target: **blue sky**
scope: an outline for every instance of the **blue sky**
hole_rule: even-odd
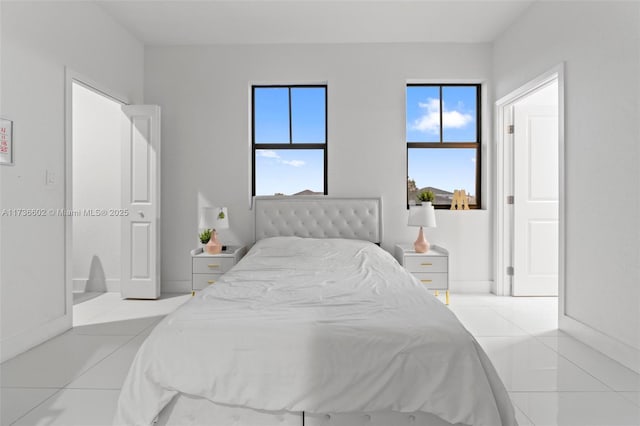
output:
[[[324,166],[323,150],[292,150],[256,150],[256,195],[272,195],[279,193],[290,195],[307,189],[317,192],[323,192],[324,178],[323,172]]]
[[[255,88],[255,143],[289,143],[289,111],[288,88]],[[325,88],[291,88],[292,139],[294,143],[322,143],[326,142],[325,129]]]
[[[410,148],[408,154],[408,176],[416,181],[416,186],[420,188],[430,186],[451,192],[455,189],[465,189],[467,194],[475,196],[475,149],[437,149],[431,150]]]
[[[323,174],[324,160],[322,150],[271,150],[256,150],[256,195],[272,195],[276,193],[293,194],[307,189],[317,192],[323,192]],[[415,180],[418,187],[431,186],[445,190],[464,189],[471,195],[475,195],[475,149],[409,149],[408,154],[408,176]],[[255,111],[255,143],[284,144],[290,143],[289,116],[289,89],[285,87],[271,88],[256,88],[254,101]],[[294,143],[325,143],[325,88],[296,88],[291,90],[291,138]],[[408,142],[440,142],[439,90],[437,86],[408,86],[406,94],[406,133]],[[443,141],[448,142],[476,142],[476,89],[472,86],[444,86],[443,91]],[[405,145],[405,141],[389,141]]]
[[[289,195],[308,189],[317,192],[324,192],[324,154],[322,150],[298,150],[256,150],[256,195],[272,195],[279,192]],[[256,88],[254,101],[255,109],[255,143],[275,143],[290,144],[289,124],[289,88],[284,88]],[[325,118],[325,88],[295,88],[291,89],[291,138],[294,143],[326,143]]]
[[[417,188],[429,186],[449,191],[456,189],[465,189],[468,194],[475,195],[475,179],[476,153],[475,149],[416,149],[408,149],[408,176],[416,181]],[[408,142],[427,142],[440,143],[440,101],[439,88],[435,86],[408,86],[406,93],[406,134]],[[442,94],[443,114],[442,112],[443,142],[476,142],[476,115],[477,111],[476,98],[476,88],[472,86],[444,86]]]

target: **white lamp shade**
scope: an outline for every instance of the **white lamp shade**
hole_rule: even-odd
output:
[[[216,230],[229,228],[228,211],[226,207],[205,207],[201,209],[199,228],[204,229],[216,229]]]
[[[411,206],[409,211],[408,226],[418,226],[436,228],[435,210],[433,206],[429,203],[428,205],[416,206]]]

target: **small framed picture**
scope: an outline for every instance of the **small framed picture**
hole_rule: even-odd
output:
[[[13,121],[4,118],[0,118],[0,164],[7,165],[14,165],[13,127]]]

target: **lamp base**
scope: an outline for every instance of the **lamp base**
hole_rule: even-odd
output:
[[[211,234],[211,237],[208,243],[204,246],[204,251],[209,254],[219,254],[222,250],[222,244],[218,241],[217,237],[217,233],[214,229]]]
[[[415,252],[420,253],[424,253],[428,251],[430,247],[429,243],[424,236],[423,227],[421,226],[419,230],[419,233],[417,238],[415,242],[414,243],[414,248]]]

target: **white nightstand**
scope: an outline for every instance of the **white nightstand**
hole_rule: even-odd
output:
[[[434,290],[437,297],[439,289],[446,291],[446,303],[448,306],[450,297],[449,292],[449,278],[448,274],[449,268],[449,255],[447,250],[441,247],[432,245],[427,253],[416,253],[412,244],[397,244],[395,247],[395,256],[399,263],[404,266],[406,270],[410,272],[421,282],[427,286],[430,290]]]
[[[243,257],[246,252],[246,246],[227,246],[226,250],[214,255],[203,252],[202,248],[191,250],[192,262],[192,295],[195,295],[195,291],[203,289],[210,285],[215,283],[223,274],[229,270]]]

